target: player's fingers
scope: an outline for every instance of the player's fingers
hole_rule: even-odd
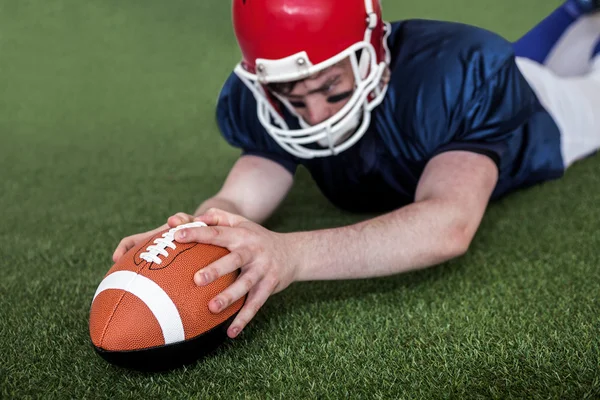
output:
[[[251,290],[244,305],[234,320],[228,328],[227,333],[230,338],[235,338],[247,325],[255,316],[271,294],[272,294],[276,285],[267,279],[263,279],[256,287]]]
[[[194,276],[195,283],[199,286],[204,286],[213,282],[219,278],[240,268],[246,263],[241,252],[232,252],[198,271]]]
[[[259,268],[253,268],[246,271],[239,276],[236,281],[212,299],[208,305],[210,311],[214,313],[218,313],[225,309],[233,303],[251,291],[262,279],[263,275]]]
[[[116,263],[129,249],[135,245],[135,242],[133,236],[128,236],[130,237],[123,238],[119,243],[112,256],[113,261]]]
[[[231,249],[236,244],[244,240],[247,236],[246,231],[241,229],[221,226],[208,226],[202,227],[181,229],[175,233],[175,240],[181,243],[198,242],[196,243],[210,244]]]
[[[211,208],[201,215],[194,218],[195,221],[200,221],[205,223],[208,225],[220,225],[233,227],[247,220],[247,219],[239,215],[234,214],[215,208]]]
[[[167,222],[168,226],[172,228],[183,224],[193,222],[195,217],[186,213],[180,212],[169,217]]]
[[[121,240],[113,254],[113,261],[116,262],[130,249],[139,243],[148,239],[157,233],[162,231],[168,228],[167,223],[155,229],[144,233],[142,233],[126,237]]]

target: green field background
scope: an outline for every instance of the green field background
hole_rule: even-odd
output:
[[[230,2],[222,0],[0,0],[0,399],[41,398],[287,398],[476,398],[600,398],[599,297],[600,158],[594,157],[576,164],[563,179],[525,190],[492,204],[467,255],[440,267],[390,278],[295,284],[270,300],[239,338],[196,365],[164,374],[143,374],[112,367],[93,353],[87,330],[89,306],[96,287],[111,264],[111,254],[121,237],[160,226],[170,214],[180,211],[192,212],[201,201],[215,193],[240,152],[224,142],[215,124],[214,109],[220,87],[240,57],[230,24]],[[389,20],[417,17],[465,22],[488,28],[514,41],[560,3],[537,0],[425,1],[415,2],[384,0],[384,17]],[[340,226],[370,217],[345,213],[332,207],[316,189],[302,168],[288,200],[266,225],[275,232]]]

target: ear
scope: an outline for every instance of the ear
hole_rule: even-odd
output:
[[[381,78],[381,84],[380,84],[382,87],[388,84],[391,78],[391,71],[389,67],[390,66],[386,66]]]

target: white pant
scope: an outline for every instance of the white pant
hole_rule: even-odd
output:
[[[565,168],[569,166],[574,162],[591,154],[600,148],[600,56],[595,59],[591,72],[583,76],[563,77],[557,75],[548,68],[540,64],[525,58],[517,57],[516,62],[518,67],[538,97],[541,103],[554,119],[561,132],[561,150]]]

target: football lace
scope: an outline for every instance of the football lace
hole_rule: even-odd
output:
[[[186,228],[201,227],[208,226],[202,222],[192,222],[194,223],[183,224],[171,229],[158,238],[154,240],[154,244],[147,247],[145,252],[140,254],[140,258],[148,262],[152,262],[159,265],[163,262],[159,256],[160,255],[168,258],[168,253],[167,248],[176,249],[175,240],[174,238],[175,232]]]

